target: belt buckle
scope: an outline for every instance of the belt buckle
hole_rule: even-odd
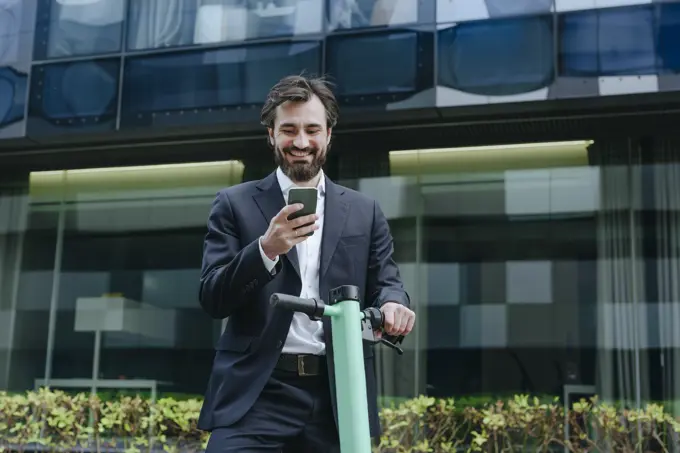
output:
[[[298,375],[301,376],[312,376],[315,374],[311,373],[307,373],[305,369],[305,360],[306,356],[301,355],[297,355],[297,367]]]

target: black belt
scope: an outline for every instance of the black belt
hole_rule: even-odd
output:
[[[323,356],[307,354],[281,354],[275,368],[279,370],[295,373],[299,376],[318,376],[326,373],[326,359],[325,355]]]

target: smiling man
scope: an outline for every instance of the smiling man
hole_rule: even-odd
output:
[[[359,286],[363,304],[379,307],[385,317],[385,332],[391,335],[407,335],[416,320],[393,257],[393,242],[386,219],[377,202],[362,194],[333,183],[322,171],[331,142],[332,130],[338,119],[338,107],[334,96],[324,80],[292,76],[283,79],[272,88],[263,107],[261,117],[278,168],[264,179],[227,188],[217,194],[209,216],[200,284],[200,302],[205,311],[217,319],[230,318],[217,346],[213,367],[198,427],[212,432],[206,453],[231,452],[339,452],[334,370],[329,322],[310,320],[306,315],[272,308],[268,302],[272,293],[281,293],[308,298],[326,299],[330,290],[343,285]],[[372,346],[364,349],[371,436],[378,436],[380,432]],[[316,188],[317,211],[291,221],[288,217],[303,207],[298,204],[288,204],[289,190],[295,186]]]

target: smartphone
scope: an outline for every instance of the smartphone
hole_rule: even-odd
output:
[[[299,217],[307,216],[316,212],[317,204],[317,189],[313,187],[295,187],[290,189],[288,197],[288,205],[293,204],[300,203],[304,206],[301,210],[289,215],[288,220],[292,220]],[[314,223],[309,223],[298,228],[301,228],[312,224]],[[305,236],[311,236],[314,232],[310,232]]]

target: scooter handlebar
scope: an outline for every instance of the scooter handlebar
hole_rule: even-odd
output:
[[[384,328],[384,317],[379,309],[374,307],[370,307],[363,310],[365,317],[363,321],[371,326],[365,326],[361,329],[365,340],[371,343],[381,343],[397,351],[400,355],[403,354],[403,350],[397,345],[403,341],[404,337],[402,336],[392,336],[383,333],[379,339],[376,338],[375,331],[380,330]]]
[[[272,306],[306,314],[312,319],[319,319],[323,315],[325,306],[324,302],[321,300],[313,298],[302,298],[280,293],[274,293],[270,298],[270,302]]]

